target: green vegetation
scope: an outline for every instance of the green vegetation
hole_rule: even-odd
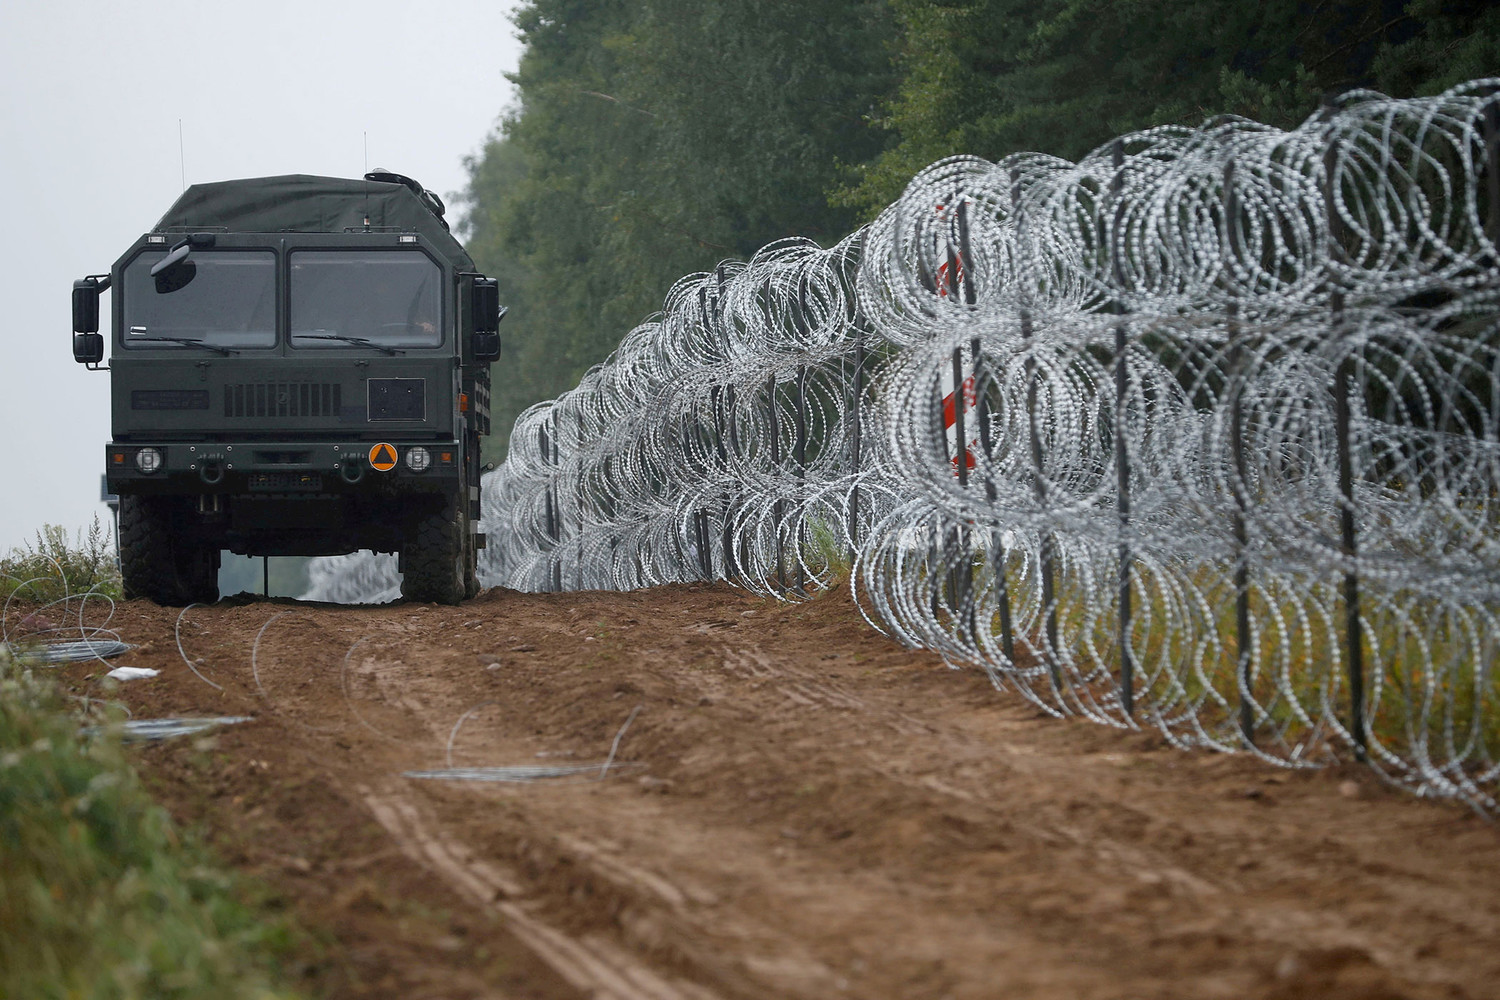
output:
[[[18,599],[46,603],[91,591],[115,599],[121,597],[121,583],[112,540],[96,516],[86,533],[80,530],[70,543],[66,530],[60,526],[46,525],[37,533],[35,541],[0,558],[0,601],[15,593]]]
[[[1281,127],[1295,126],[1316,110],[1324,96],[1364,86],[1402,97],[1436,93],[1464,80],[1500,72],[1500,10],[1473,0],[1329,0],[1315,4],[1284,0],[1247,4],[1217,0],[891,0],[901,29],[901,84],[882,124],[901,137],[898,143],[861,169],[834,200],[874,213],[896,197],[914,172],[939,157],[966,152],[996,160],[1012,152],[1033,151],[1077,159],[1121,133],[1164,124],[1196,125],[1216,114],[1240,115]]]
[[[501,440],[521,408],[571,387],[588,367],[603,360],[626,332],[657,309],[674,280],[793,234],[834,243],[858,223],[854,210],[830,205],[824,193],[837,182],[841,162],[864,162],[890,142],[890,135],[866,126],[896,82],[888,52],[896,37],[889,9],[882,0],[764,0],[750,4],[680,0],[534,0],[518,9],[516,23],[527,47],[516,76],[521,105],[504,116],[495,137],[471,163],[465,242],[485,272],[497,276],[511,313],[505,324],[506,354],[496,371],[495,427]]]
[[[520,95],[482,152],[471,160],[463,232],[482,269],[499,278],[507,305],[506,355],[497,370],[492,461],[501,458],[513,418],[526,406],[572,387],[587,368],[604,360],[625,332],[658,308],[674,280],[793,234],[831,244],[896,197],[914,171],[943,156],[966,152],[994,159],[1021,150],[1076,158],[1125,131],[1166,123],[1194,124],[1227,112],[1289,127],[1315,111],[1324,94],[1365,85],[1399,96],[1435,93],[1455,83],[1500,71],[1500,9],[1479,0],[1270,0],[1257,4],[1200,0],[760,0],[528,0],[515,15],[526,50],[514,79]]]
[[[1410,761],[1421,742],[1436,760],[1451,756],[1467,767],[1480,768],[1500,744],[1500,675],[1488,666],[1495,662],[1497,642],[1483,617],[1448,605],[1440,595],[1386,591],[1366,581],[1362,609],[1368,728],[1372,738]],[[1233,743],[1237,740],[1239,651],[1233,579],[1212,566],[1147,566],[1135,564],[1131,644],[1136,654],[1136,704],[1150,703],[1167,718],[1188,709],[1205,730]],[[1282,576],[1252,580],[1249,605],[1253,647],[1251,690],[1256,706],[1256,737],[1266,746],[1279,735],[1289,748],[1302,743],[1299,760],[1321,760],[1330,733],[1324,698],[1342,725],[1349,725],[1350,709],[1342,597],[1336,580]],[[1106,699],[1117,681],[1119,668],[1118,604],[1096,590],[1098,581],[1083,581],[1060,574],[1056,584],[1059,633],[1094,699]],[[1040,605],[1033,569],[1027,572],[1013,553],[1006,571],[1014,613]],[[1044,644],[1039,620],[1017,638],[1040,650]],[[982,624],[994,636],[1000,633],[998,617]],[[950,627],[964,627],[949,612]]]
[[[832,592],[847,587],[852,570],[851,553],[834,527],[816,518],[810,518],[807,526],[803,557],[816,578],[822,582],[822,586],[815,591],[815,595]]]
[[[33,998],[261,1000],[294,995],[277,987],[270,971],[272,955],[288,950],[293,938],[285,921],[267,918],[241,901],[242,887],[214,867],[202,847],[179,832],[142,789],[114,734],[80,738],[81,725],[104,726],[108,719],[96,705],[76,709],[55,687],[0,648],[0,997]]]

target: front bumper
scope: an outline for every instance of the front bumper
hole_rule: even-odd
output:
[[[395,439],[381,442],[315,441],[249,441],[201,443],[152,441],[112,442],[106,446],[106,481],[110,494],[200,494],[321,495],[356,492],[397,493],[451,490],[462,475],[463,457],[457,441],[404,441]],[[160,458],[152,472],[143,472],[137,456],[145,449],[153,449]],[[426,468],[412,459],[417,448],[427,450]]]

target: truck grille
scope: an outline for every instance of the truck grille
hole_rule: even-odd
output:
[[[337,417],[341,409],[341,385],[337,383],[262,383],[226,385],[224,393],[224,416],[229,417]]]

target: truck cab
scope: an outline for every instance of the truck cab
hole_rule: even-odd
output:
[[[104,273],[74,282],[74,360],[99,370],[109,340],[112,438],[104,450],[107,489],[119,496],[119,558],[127,594],[170,604],[215,601],[221,550],[248,555],[335,555],[362,549],[398,553],[406,598],[452,604],[477,592],[480,439],[489,429],[490,364],[498,357],[500,310],[495,282],[481,275],[442,219],[442,202],[409,179],[379,170],[361,179],[285,176],[195,185]],[[100,332],[100,294],[111,288],[109,321]]]

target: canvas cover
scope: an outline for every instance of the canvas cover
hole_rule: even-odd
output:
[[[404,184],[296,174],[196,184],[190,186],[157,223],[156,230],[222,227],[231,232],[281,233],[288,232],[339,233],[368,226],[419,233],[466,270],[474,269],[471,258],[438,217]]]

